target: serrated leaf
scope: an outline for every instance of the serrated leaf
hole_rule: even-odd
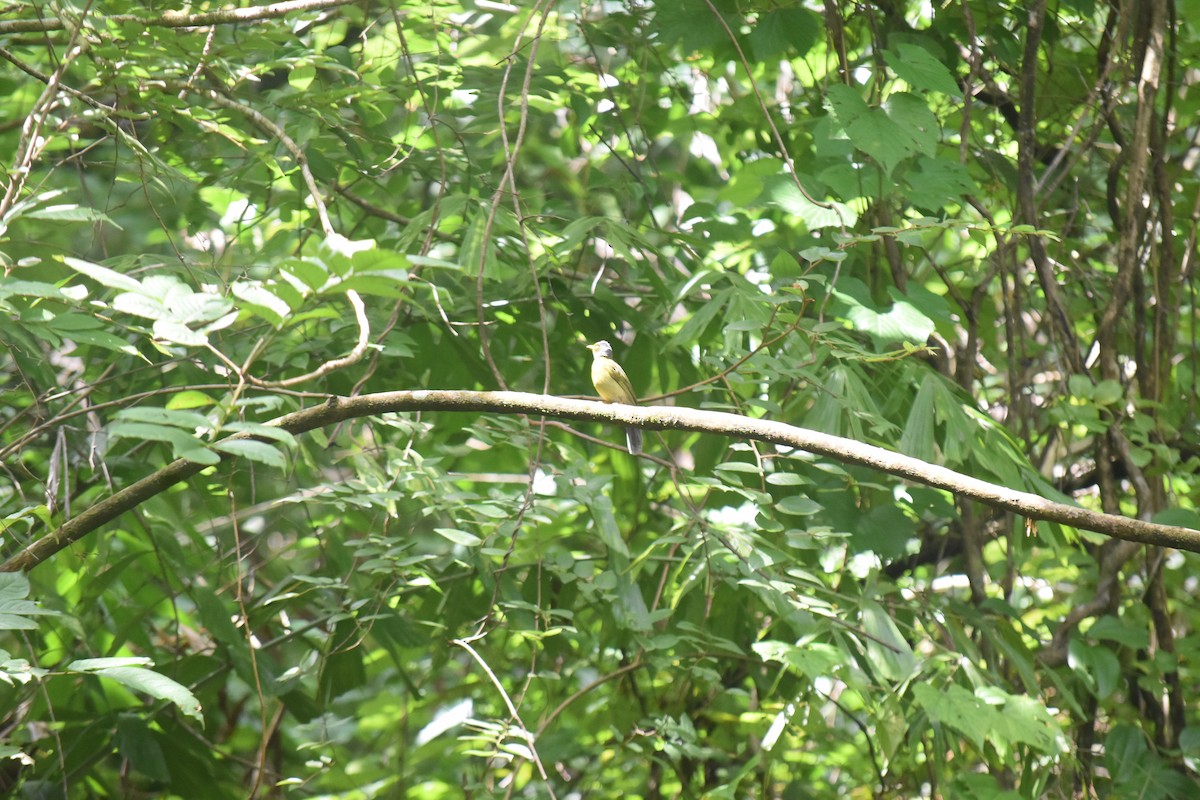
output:
[[[855,88],[836,83],[827,90],[827,102],[832,113],[854,145],[871,157],[883,167],[885,174],[889,175],[900,161],[917,153],[932,155],[938,136],[937,120],[924,101],[910,94],[899,92],[891,95],[880,108],[870,108]]]
[[[798,58],[806,55],[821,38],[822,24],[821,17],[811,10],[800,8],[781,8],[764,13],[751,29],[748,39],[758,62],[767,61],[788,52]]]
[[[950,69],[925,48],[915,44],[901,43],[885,52],[884,56],[888,66],[902,79],[914,88],[925,91],[933,91],[953,97],[961,97],[962,93]]]

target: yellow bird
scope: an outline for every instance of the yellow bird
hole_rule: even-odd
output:
[[[591,370],[591,378],[596,390],[604,402],[637,405],[637,397],[627,376],[622,368],[613,358],[613,348],[607,341],[603,340],[587,346],[593,353],[594,358]],[[626,433],[628,453],[636,455],[642,451],[642,431],[634,427],[626,427]]]

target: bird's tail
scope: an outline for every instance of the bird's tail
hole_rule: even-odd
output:
[[[630,454],[636,455],[642,452],[643,435],[641,429],[629,427],[625,429],[627,441],[627,449]]]

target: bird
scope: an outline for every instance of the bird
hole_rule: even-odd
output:
[[[604,402],[637,405],[637,397],[627,376],[622,368],[613,358],[613,347],[605,340],[601,340],[586,347],[593,352],[591,376],[594,387]],[[627,451],[634,456],[642,451],[642,431],[635,427],[626,427]]]

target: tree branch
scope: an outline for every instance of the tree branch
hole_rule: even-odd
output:
[[[267,5],[242,8],[227,8],[209,12],[189,13],[178,11],[169,11],[156,17],[147,17],[131,14],[105,16],[106,22],[131,23],[149,27],[181,28],[198,27],[221,24],[261,21],[281,17],[293,13],[325,9],[348,4],[356,0],[287,0],[282,2]],[[67,28],[67,21],[60,17],[37,19],[21,19],[0,21],[0,34],[58,31]]]
[[[1200,553],[1200,530],[1157,524],[1054,502],[1037,495],[1000,486],[879,447],[770,420],[754,419],[730,413],[678,407],[636,407],[518,392],[484,392],[440,390],[420,390],[371,394],[351,398],[331,397],[326,403],[283,416],[271,423],[295,435],[355,418],[395,412],[423,411],[480,412],[535,415],[633,425],[653,430],[682,430],[720,434],[788,446],[844,462],[874,469],[947,491],[1036,520],[1050,521],[1132,542],[1165,546]],[[28,570],[137,505],[206,468],[202,465],[180,459],[112,495],[28,546],[0,565],[3,572]],[[229,439],[257,438],[240,433]]]

